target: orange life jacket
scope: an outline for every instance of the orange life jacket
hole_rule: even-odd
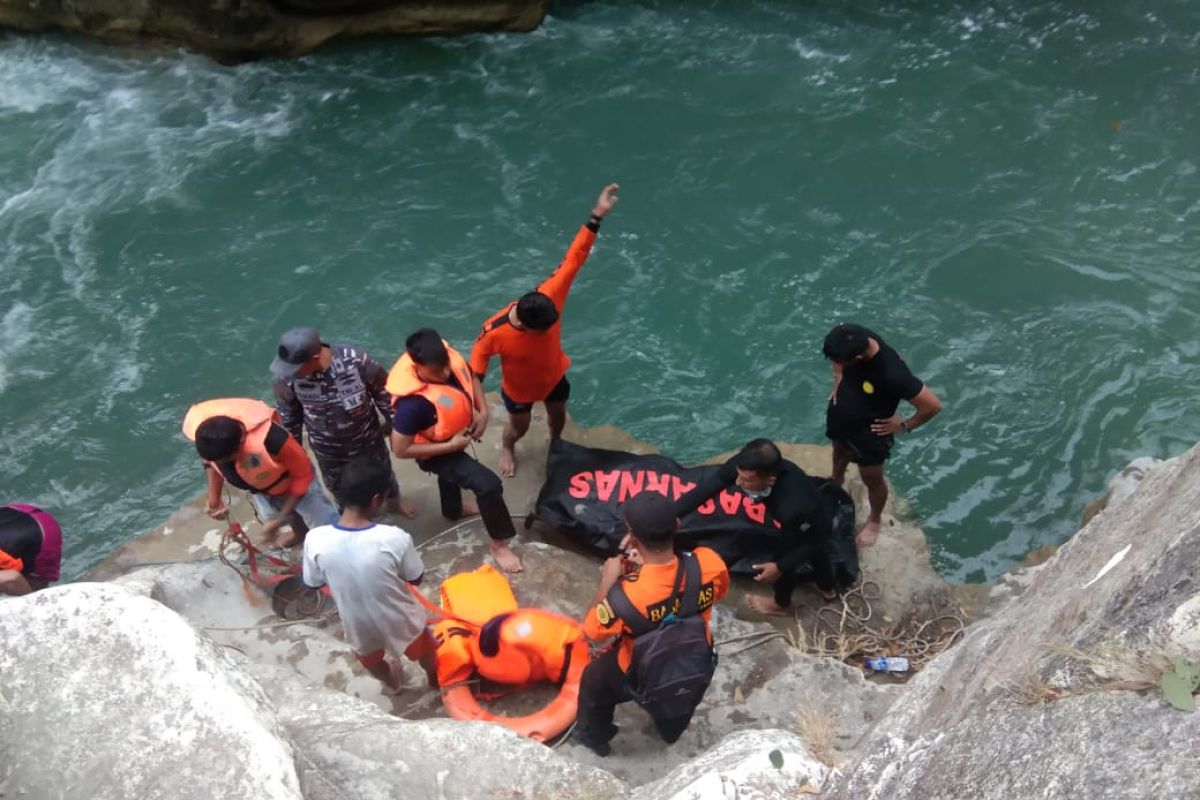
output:
[[[434,626],[438,678],[445,707],[453,719],[495,722],[536,741],[544,741],[565,731],[576,718],[580,679],[590,657],[582,627],[576,621],[549,611],[518,608],[507,579],[487,564],[473,571],[452,576],[441,585],[442,619]],[[468,683],[475,673],[488,680],[519,687],[545,680],[561,683],[557,698],[539,711],[518,718],[493,715],[480,706]]]
[[[462,387],[462,392],[450,384],[428,383],[418,376],[416,364],[407,353],[403,354],[390,369],[385,389],[396,399],[415,395],[424,398],[435,406],[436,420],[435,424],[414,436],[414,443],[445,442],[466,429],[471,423],[474,413],[473,375],[462,356],[443,340],[450,358],[450,368]]]
[[[194,405],[187,412],[183,425],[183,433],[191,441],[195,441],[197,428],[205,421],[216,416],[225,416],[237,420],[245,427],[246,434],[234,464],[238,476],[255,491],[273,496],[286,494],[290,483],[288,470],[267,451],[266,439],[273,423],[279,423],[277,411],[261,401],[247,398],[223,398],[205,401]]]
[[[481,676],[494,682],[518,686],[544,680],[559,681],[566,664],[567,649],[573,643],[583,639],[582,629],[577,621],[540,609],[520,609],[493,621],[477,636],[471,638],[471,649],[476,669]],[[495,634],[487,630],[494,624],[499,628]],[[489,649],[487,654],[483,652],[485,646]]]

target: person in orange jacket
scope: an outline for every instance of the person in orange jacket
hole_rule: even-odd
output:
[[[600,583],[591,608],[584,617],[583,630],[588,639],[598,642],[617,637],[610,647],[590,662],[581,677],[578,713],[573,739],[603,758],[611,753],[610,741],[619,730],[613,722],[616,705],[634,699],[626,674],[633,660],[634,631],[609,600],[610,590],[619,585],[636,613],[657,624],[671,614],[676,581],[683,570],[674,546],[678,523],[674,503],[658,493],[646,491],[629,499],[621,510],[629,532],[622,546],[627,548],[628,557],[613,556],[602,565]],[[710,625],[713,605],[727,594],[731,579],[723,559],[709,547],[698,547],[691,551],[699,566],[698,608],[711,646],[712,638]],[[677,741],[691,721],[692,713],[670,718],[653,718],[661,738],[669,744]]]
[[[63,536],[59,524],[53,516],[36,506],[12,503],[0,507],[0,595],[22,595],[43,589],[60,578]]]
[[[406,338],[406,350],[391,369],[386,388],[394,398],[391,442],[396,457],[414,459],[421,470],[437,475],[442,514],[449,520],[480,513],[490,540],[490,553],[503,572],[513,573],[522,571],[521,561],[508,543],[517,534],[504,499],[502,482],[496,473],[464,452],[473,440],[478,442],[486,428],[489,412],[480,381],[470,370],[462,356],[445,342],[435,330],[424,327]],[[476,504],[463,503],[462,489],[472,491],[476,497]]]
[[[560,266],[532,292],[527,293],[495,314],[485,322],[470,354],[470,368],[483,381],[492,356],[499,356],[501,367],[501,397],[509,416],[503,433],[500,466],[501,476],[508,477],[515,475],[517,464],[515,445],[529,429],[533,404],[540,402],[545,404],[551,440],[561,437],[566,418],[565,409],[571,391],[566,373],[571,362],[561,346],[561,315],[572,283],[589,255],[601,223],[617,202],[618,183],[611,183],[602,190],[587,222],[578,232]]]
[[[247,398],[230,398],[206,401],[192,406],[185,417],[183,433],[194,442],[198,454],[204,463],[207,488],[205,512],[214,519],[225,519],[228,509],[221,496],[226,483],[249,492],[251,501],[264,519],[263,534],[265,540],[278,546],[290,546],[300,543],[309,528],[334,523],[339,515],[322,493],[319,483],[314,481],[314,470],[307,454],[299,443],[280,425],[277,413],[263,402]],[[285,523],[291,525],[293,536],[281,539],[276,535]]]

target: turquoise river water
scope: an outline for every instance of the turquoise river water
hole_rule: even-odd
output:
[[[267,365],[281,329],[311,322],[330,338],[359,340],[389,365],[410,329],[431,323],[466,348],[484,316],[550,272],[605,181],[620,180],[624,189],[567,309],[565,342],[574,359],[572,411],[582,424],[615,423],[686,462],[765,434],[791,441],[820,441],[830,376],[819,343],[832,322],[854,318],[882,332],[946,401],[944,415],[900,445],[890,473],[929,533],[937,566],[953,580],[990,579],[1034,547],[1063,540],[1110,475],[1137,454],[1175,455],[1199,440],[1200,312],[1200,3],[1063,2],[614,2],[563,2],[536,33],[338,44],[299,60],[224,67],[190,54],[124,51],[69,38],[3,35],[0,50],[0,499],[41,503],[59,514],[69,532],[65,573],[77,576],[119,543],[160,521],[202,487],[196,461],[178,426],[190,402],[219,395],[268,395]]]

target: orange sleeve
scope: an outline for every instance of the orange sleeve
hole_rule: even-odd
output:
[[[19,572],[24,572],[24,564],[22,559],[14,557],[0,548],[0,571],[11,570]]]
[[[702,576],[707,580],[711,579],[714,589],[714,603],[726,595],[730,586],[730,577],[727,566],[719,554],[708,548],[697,548],[696,553],[701,563]]]
[[[288,491],[289,494],[299,496],[306,493],[314,477],[312,465],[307,454],[299,443],[289,435],[287,440],[276,456],[278,460],[288,471],[291,481]]]
[[[596,239],[596,233],[585,226],[582,226],[570,246],[563,261],[553,274],[538,287],[538,291],[550,297],[561,313],[574,279],[585,262]]]
[[[621,634],[626,628],[623,622],[616,616],[606,598],[591,608],[585,616],[583,626],[584,633],[587,638],[594,641],[600,641]]]
[[[495,354],[493,342],[494,338],[489,331],[483,330],[473,344],[469,359],[469,369],[478,376],[486,375],[491,357]]]

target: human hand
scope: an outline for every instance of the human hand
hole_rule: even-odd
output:
[[[452,452],[458,452],[466,449],[471,444],[472,440],[470,433],[470,428],[456,434],[447,442],[452,448]]]
[[[608,585],[615,584],[618,579],[624,574],[624,559],[620,556],[614,556],[605,560],[601,567],[601,585]]]
[[[775,561],[752,565],[752,568],[758,572],[753,579],[759,582],[774,583],[782,577],[782,573]]]
[[[276,517],[270,519],[263,523],[262,530],[262,535],[264,543],[273,544],[275,536],[286,520],[282,517]]]
[[[206,515],[213,519],[222,520],[226,518],[229,512],[229,507],[218,499],[215,504],[211,500],[206,501],[205,510]]]
[[[879,436],[893,435],[897,433],[905,431],[903,425],[904,419],[898,414],[885,419],[877,419],[871,426],[872,432]]]
[[[615,194],[619,189],[619,184],[615,183],[611,183],[602,190],[592,211],[592,215],[602,219],[609,213],[618,201],[619,197]]]
[[[476,441],[481,441],[488,425],[489,421],[489,415],[487,411],[481,411],[475,410],[472,420],[466,432],[468,436]]]

